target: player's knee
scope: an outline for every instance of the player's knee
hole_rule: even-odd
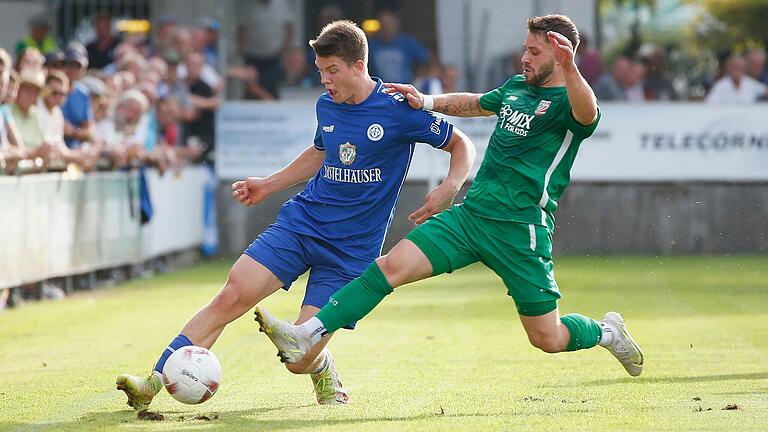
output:
[[[225,286],[217,295],[212,304],[213,308],[224,310],[230,310],[239,306],[242,301],[242,296],[238,286],[229,280]]]
[[[390,284],[394,287],[398,286],[404,269],[404,263],[399,263],[397,259],[389,255],[385,255],[378,258],[376,262],[382,272]]]

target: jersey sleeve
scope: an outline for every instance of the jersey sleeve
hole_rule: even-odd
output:
[[[318,123],[315,134],[314,139],[314,147],[318,150],[324,151],[325,147],[322,139],[322,135],[319,121]]]
[[[401,116],[401,124],[404,137],[408,142],[422,142],[439,149],[445,147],[450,140],[453,132],[453,124],[429,111],[420,110],[416,110],[406,106]]]
[[[320,115],[320,99],[316,104],[316,115],[317,125],[315,134],[313,142],[316,149],[322,151],[326,150],[322,138],[321,124]]]
[[[481,108],[499,115],[500,110],[502,105],[502,99],[504,94],[504,90],[510,85],[513,79],[510,79],[501,86],[484,94],[480,98],[480,104]]]
[[[566,104],[567,109],[563,112],[567,129],[571,131],[576,136],[583,139],[592,135],[596,129],[601,117],[601,111],[598,105],[597,117],[591,125],[581,125],[574,117],[570,104]]]

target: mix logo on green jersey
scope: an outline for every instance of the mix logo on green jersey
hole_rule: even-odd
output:
[[[520,136],[527,136],[531,126],[531,122],[535,117],[535,115],[531,115],[515,110],[509,105],[504,104],[501,109],[499,115],[501,119],[500,124],[500,128],[516,134]]]

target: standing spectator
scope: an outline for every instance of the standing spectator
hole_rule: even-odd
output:
[[[458,85],[460,77],[460,71],[457,65],[445,65],[442,70],[441,79],[444,94],[445,93],[453,93],[458,91]]]
[[[25,159],[41,158],[43,162],[43,167],[47,169],[51,147],[45,140],[38,116],[36,102],[44,83],[44,78],[42,70],[24,69],[20,75],[19,90],[15,101],[11,106],[11,114],[24,144],[23,150]]]
[[[163,15],[158,19],[153,42],[151,48],[151,54],[157,56],[162,55],[167,51],[173,48],[174,39],[177,28],[177,23],[176,18],[170,15]]]
[[[285,53],[283,62],[285,73],[283,84],[288,86],[304,88],[314,87],[314,83],[311,76],[307,62],[306,54],[303,48],[297,47],[293,47]]]
[[[418,77],[413,81],[413,85],[420,91],[425,94],[432,95],[444,93],[441,78],[442,68],[439,62],[432,56],[429,61],[419,67]]]
[[[630,73],[627,78],[624,90],[626,101],[631,102],[644,102],[646,99],[646,88],[644,85],[646,70],[644,65],[639,62],[632,62],[630,69]]]
[[[589,41],[586,35],[582,33],[580,36],[580,41],[577,50],[577,64],[582,75],[590,85],[594,85],[599,79],[602,74],[602,58],[599,52],[589,45]]]
[[[257,69],[258,85],[262,87],[275,99],[279,98],[279,90],[278,85],[282,77],[282,73],[280,61],[282,54],[286,52],[292,41],[294,30],[294,14],[286,0],[256,0],[248,3],[247,9],[248,13],[244,14],[244,20],[238,28],[238,43],[239,51],[243,54],[245,64]]]
[[[14,101],[16,94],[16,85],[11,83],[11,74],[18,74],[11,68],[12,64],[10,56],[4,49],[0,48],[0,167],[5,173],[9,174],[15,171],[17,162],[23,158],[23,154],[20,145],[20,138],[14,124],[10,109],[10,105],[6,103],[6,99],[10,93]],[[5,303],[0,300],[0,308]],[[3,295],[7,296],[7,292]]]
[[[78,165],[86,170],[90,170],[95,162],[95,158],[90,157],[79,150],[69,150],[64,141],[64,127],[65,123],[62,111],[60,107],[68,93],[69,80],[63,72],[54,70],[48,72],[45,86],[38,101],[37,108],[38,118],[45,142],[51,144],[52,159]]]
[[[86,48],[89,61],[89,67],[100,70],[114,61],[115,57],[115,49],[121,43],[121,39],[113,34],[112,29],[112,19],[109,13],[105,12],[101,12],[94,17],[94,24],[96,35],[96,39],[87,45]]]
[[[768,69],[766,69],[766,51],[761,48],[755,48],[750,50],[745,54],[746,66],[746,73],[754,79],[764,84],[768,84]]]
[[[603,101],[623,101],[627,99],[626,94],[626,87],[628,87],[632,78],[632,62],[625,57],[621,56],[615,59],[611,70],[611,74],[603,74],[596,84],[593,89],[598,100]]]
[[[46,71],[57,70],[63,72],[64,68],[64,54],[61,50],[57,50],[44,55],[44,63],[43,65]]]
[[[25,48],[35,48],[44,54],[54,51],[58,49],[56,42],[49,34],[50,28],[50,21],[46,13],[39,13],[31,17],[28,22],[29,28],[29,34],[18,42],[16,46],[16,55],[20,54]]]
[[[672,82],[666,67],[667,59],[666,51],[656,46],[651,52],[644,56],[642,60],[645,65],[645,92],[647,100],[673,100],[677,98]]]
[[[768,86],[745,74],[746,62],[742,56],[732,55],[726,63],[726,75],[715,82],[710,91],[705,98],[708,103],[717,104],[742,103],[750,103],[755,102],[761,97],[765,97],[768,93]]]
[[[204,32],[202,52],[206,63],[218,71],[220,67],[219,59],[218,46],[220,27],[219,22],[209,17],[204,17],[199,20],[200,27]]]
[[[385,82],[402,83],[411,83],[413,79],[413,72],[414,68],[427,61],[429,56],[427,49],[414,38],[399,32],[400,22],[396,14],[392,10],[383,9],[379,14],[381,29],[375,36],[369,39],[369,55],[372,72]]]
[[[208,84],[202,80],[201,73],[204,61],[201,53],[191,52],[186,57],[185,61],[188,73],[186,83],[190,93],[190,100],[197,116],[192,120],[186,123],[185,132],[188,141],[192,137],[196,138],[202,147],[203,152],[202,158],[212,163],[215,144],[215,111],[219,106],[221,101]]]
[[[85,141],[93,141],[92,125],[93,121],[93,115],[89,91],[80,81],[84,76],[88,66],[88,58],[79,49],[70,49],[65,54],[65,72],[69,79],[71,84],[70,92],[62,108],[65,121],[65,142],[69,148],[79,148]]]
[[[18,72],[28,68],[38,70],[42,69],[44,62],[44,58],[39,49],[32,47],[25,48],[18,54],[14,68]]]

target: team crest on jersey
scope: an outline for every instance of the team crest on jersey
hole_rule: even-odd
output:
[[[372,141],[378,141],[383,138],[384,134],[384,129],[379,123],[375,123],[370,125],[367,131],[367,137]]]
[[[545,100],[541,100],[534,114],[538,116],[544,115],[551,104],[551,101]]]
[[[350,165],[354,162],[356,155],[356,146],[348,142],[339,146],[339,157],[341,162],[345,165]]]

